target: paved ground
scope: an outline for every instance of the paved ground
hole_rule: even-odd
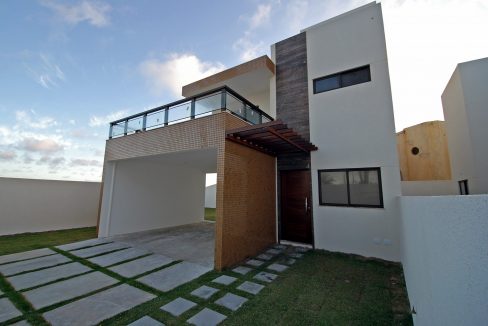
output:
[[[163,299],[168,292],[200,277],[210,271],[208,254],[203,260],[195,256],[195,250],[188,254],[181,248],[182,253],[168,257],[162,253],[172,253],[174,249],[162,249],[155,255],[150,249],[168,244],[159,234],[151,232],[136,241],[134,236],[89,240],[48,249],[43,249],[0,257],[0,272],[9,285],[2,285],[3,294],[0,290],[0,324],[13,325],[30,325],[22,317],[22,305],[30,304],[42,319],[52,325],[94,325],[118,315],[137,306]],[[289,256],[300,258],[303,250],[277,245],[240,266],[210,279],[202,285],[178,293],[178,297],[160,306],[160,310],[177,319],[195,325],[216,325],[226,319],[228,315],[238,310],[296,261]],[[192,234],[201,235],[192,244],[205,243],[214,227],[200,224],[185,228],[174,228],[168,232],[173,240],[178,233],[184,238]],[[164,325],[150,316],[142,316],[130,325]],[[267,272],[254,270],[257,265],[264,266]],[[202,306],[204,302],[212,302],[216,307],[208,307]],[[206,264],[198,264],[190,260],[206,261]],[[17,292],[13,297],[9,286]],[[190,257],[188,261],[181,260],[182,256]],[[178,244],[172,243],[171,247],[177,248]],[[19,297],[26,302],[19,304]]]
[[[115,236],[109,239],[126,243],[134,247],[140,248],[178,260],[182,260],[202,265],[213,268],[214,264],[215,236],[214,235],[215,230],[214,223],[208,222],[202,222],[193,224],[164,229],[141,232],[124,235]]]

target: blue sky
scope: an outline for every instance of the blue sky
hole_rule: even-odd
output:
[[[369,2],[360,0],[319,0],[167,1],[131,1],[51,0],[27,1],[5,0],[0,3],[0,176],[100,181],[104,147],[109,121],[175,100],[179,97],[182,85],[269,52],[270,44],[295,34],[301,29]],[[488,29],[488,9],[486,1],[437,0],[407,0],[403,1],[383,1],[383,7],[397,130],[427,120],[442,119],[440,95],[456,63],[488,56],[488,47],[485,34]]]

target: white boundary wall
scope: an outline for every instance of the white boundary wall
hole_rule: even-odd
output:
[[[415,325],[486,325],[488,318],[488,195],[474,195],[470,196],[408,197],[399,197],[402,220],[402,234],[403,238],[402,261],[410,304],[417,312],[413,316]]]
[[[84,182],[28,179],[6,178],[0,178],[0,235],[4,235],[31,232],[39,232],[53,230],[95,226],[97,222],[101,184],[94,182]]]
[[[457,181],[447,180],[430,180],[428,181],[401,181],[402,195],[405,196],[431,196],[454,195],[459,195],[459,187]]]

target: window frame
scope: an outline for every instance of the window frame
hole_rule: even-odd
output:
[[[319,206],[326,206],[349,207],[372,208],[384,208],[382,185],[381,168],[379,167],[367,167],[365,168],[353,168],[331,169],[321,169],[317,170],[318,179],[319,201]],[[380,205],[355,204],[351,204],[350,188],[349,177],[349,172],[353,172],[356,171],[377,171],[378,181]],[[321,172],[345,172],[346,176],[346,186],[347,192],[348,204],[342,204],[326,203],[322,202],[322,191],[321,176]]]
[[[459,191],[460,195],[469,195],[468,179],[458,180]]]
[[[371,69],[369,64],[366,65],[354,68],[344,71],[316,78],[312,80],[313,82],[313,92],[314,94],[318,94],[331,91],[342,88],[344,88],[364,83],[370,82],[371,80]],[[365,69],[366,68],[367,68],[368,76],[368,80],[363,82],[352,84],[351,85],[343,86],[343,80],[342,76],[346,74],[358,71]],[[322,91],[317,91],[317,88],[316,83],[319,81],[330,78],[332,77],[339,77],[339,87],[334,88]]]

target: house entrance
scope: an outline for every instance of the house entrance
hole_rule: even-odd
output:
[[[294,170],[290,171],[280,171],[281,193],[281,221],[281,240],[293,241],[308,244],[313,244],[312,222],[311,211],[311,176],[309,170]]]

